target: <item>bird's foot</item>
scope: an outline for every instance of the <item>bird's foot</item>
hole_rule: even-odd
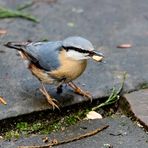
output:
[[[70,87],[74,90],[74,92],[85,97],[91,101],[92,103],[92,95],[90,93],[83,90],[79,87],[77,86],[72,82],[68,83]]]
[[[85,97],[91,101],[92,103],[92,97],[90,93],[81,89],[82,88],[77,87],[74,91],[76,93]]]
[[[60,110],[58,105],[58,101],[50,96],[46,90],[43,84],[41,89],[40,87],[40,89],[41,93],[45,96],[49,104],[52,106],[53,110],[56,108]]]

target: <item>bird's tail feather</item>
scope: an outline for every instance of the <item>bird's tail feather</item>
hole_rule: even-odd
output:
[[[23,49],[29,42],[19,42],[21,43],[15,42],[9,42],[5,44],[4,45],[4,46],[18,50],[22,51]]]

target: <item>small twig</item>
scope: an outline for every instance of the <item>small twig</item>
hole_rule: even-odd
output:
[[[50,148],[51,146],[55,146],[68,143],[71,142],[83,139],[94,135],[100,132],[109,127],[109,125],[106,125],[100,128],[98,128],[94,130],[78,136],[70,138],[71,139],[67,139],[65,140],[59,141],[55,139],[53,141],[46,145],[40,146],[18,146],[18,148]]]

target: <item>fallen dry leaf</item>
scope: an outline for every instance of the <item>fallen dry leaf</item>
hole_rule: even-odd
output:
[[[7,32],[8,31],[4,29],[0,29],[0,35],[5,35]]]
[[[4,100],[5,99],[0,96],[0,103],[4,104],[5,105],[8,103]]]
[[[86,119],[102,119],[102,115],[94,111],[90,111],[86,116],[87,116]]]
[[[117,48],[131,48],[133,46],[130,44],[120,44],[122,45],[118,45]]]

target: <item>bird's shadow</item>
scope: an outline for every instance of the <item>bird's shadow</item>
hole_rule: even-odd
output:
[[[20,96],[24,99],[30,99],[28,100],[32,99],[33,102],[37,104],[41,104],[47,106],[45,105],[49,105],[45,97],[40,91],[39,88],[40,90],[41,85],[38,83],[28,82],[30,83],[26,82],[28,83],[23,83],[21,86]],[[51,85],[45,85],[47,92],[55,99],[59,102],[60,106],[66,106],[72,104],[73,104],[77,101],[75,100],[80,97],[80,96],[74,93],[73,90],[70,89],[67,85],[63,85],[62,90],[62,92],[61,93],[57,93],[57,88]]]

